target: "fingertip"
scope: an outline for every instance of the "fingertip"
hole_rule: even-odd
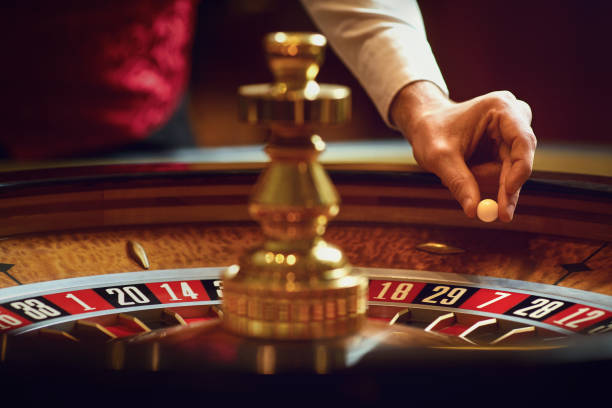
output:
[[[437,164],[434,171],[449,190],[452,195],[462,208],[465,214],[470,218],[476,217],[476,208],[480,194],[479,187],[472,173],[461,156],[457,155],[451,155],[449,156],[444,156],[440,159],[436,161]]]
[[[516,205],[512,204],[508,204],[504,210],[501,206],[500,209],[498,216],[499,214],[499,220],[505,223],[508,223],[512,221],[514,217],[514,213],[516,208]]]
[[[467,217],[471,218],[475,218],[476,214],[476,205],[473,199],[469,197],[468,197],[461,203],[463,210]]]
[[[499,211],[498,216],[501,222],[508,223],[513,220],[521,188],[519,187],[515,193],[511,195],[507,195],[503,194],[501,190],[498,195]]]

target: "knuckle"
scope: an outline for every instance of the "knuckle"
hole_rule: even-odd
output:
[[[522,100],[517,100],[517,101],[522,107],[525,111],[525,112],[529,114],[529,116],[532,116],[533,113],[530,105],[526,102]]]
[[[523,131],[520,138],[516,140],[519,143],[524,143],[529,151],[534,153],[537,147],[537,139],[534,133],[530,128],[529,130]]]
[[[532,132],[528,132],[527,135],[527,140],[531,147],[533,151],[534,150],[537,148],[537,143],[538,145],[537,139],[534,133]]]
[[[529,124],[532,122],[533,118],[533,112],[530,105],[526,102],[522,100],[517,100],[518,106],[524,115],[526,119]]]
[[[518,174],[520,174],[524,178],[528,178],[531,174],[533,170],[533,165],[532,161],[528,160],[521,160],[518,164]]]
[[[503,91],[497,91],[490,94],[491,100],[494,107],[504,110],[508,109],[512,106],[516,104],[517,99],[513,93],[504,89]]]
[[[517,99],[514,94],[510,91],[506,90],[496,92],[498,93],[498,97],[508,102],[513,102],[517,100]]]
[[[514,94],[510,91],[506,90],[504,90],[500,91],[494,92],[494,95],[501,100],[507,102],[515,102],[517,99]]]

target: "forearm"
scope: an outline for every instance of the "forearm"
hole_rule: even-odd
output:
[[[446,93],[446,86],[426,38],[422,19],[416,0],[302,0],[305,7],[337,53],[358,79],[376,106],[385,122],[392,126],[389,111],[393,99],[400,89],[413,82],[427,80],[435,83]]]

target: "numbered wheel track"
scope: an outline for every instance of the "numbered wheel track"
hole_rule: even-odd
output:
[[[1,360],[6,364],[14,364],[51,362],[59,357],[62,364],[70,359],[70,348],[80,350],[74,357],[87,350],[88,362],[102,368],[117,368],[113,359],[114,343],[127,341],[155,331],[164,332],[182,326],[215,324],[222,315],[219,267],[194,269],[129,273],[33,284],[4,291],[2,328],[7,329],[2,337]],[[605,335],[612,330],[612,297],[568,288],[494,278],[473,277],[456,274],[416,271],[362,268],[370,279],[368,318],[390,325],[405,325],[452,339],[452,348],[458,350],[521,350],[526,351],[560,349],[573,345],[577,338]],[[148,360],[135,364],[144,367],[150,366]],[[603,349],[602,358],[610,358]]]
[[[413,329],[448,341],[445,347],[423,347],[416,355],[397,346],[359,355],[353,366],[357,373],[374,372],[396,384],[395,377],[427,388],[419,378],[455,372],[447,386],[458,392],[466,387],[466,369],[471,380],[496,378],[496,384],[520,375],[556,379],[580,371],[584,376],[573,381],[599,380],[598,369],[609,369],[612,301],[611,250],[612,201],[609,179],[540,173],[525,185],[513,224],[484,224],[466,218],[436,178],[409,170],[372,171],[364,168],[337,169],[331,171],[343,199],[341,215],[328,228],[327,239],[343,248],[350,261],[370,277],[369,316],[372,322]],[[79,372],[87,368],[120,371],[132,364],[138,372],[164,367],[153,363],[154,353],[143,354],[116,345],[137,343],[142,339],[215,326],[219,315],[219,268],[236,262],[239,255],[262,239],[257,226],[249,222],[245,203],[258,169],[226,170],[199,165],[140,165],[61,169],[43,172],[31,171],[4,175],[0,200],[2,223],[0,246],[0,309],[2,373],[16,378],[15,385],[47,362],[51,372],[65,372],[66,366]],[[168,370],[185,382],[187,373],[198,372],[201,379],[208,369],[197,359],[184,356],[182,363]],[[227,390],[215,366],[207,377],[220,391]],[[144,248],[140,256],[131,241]],[[52,377],[41,367],[46,382]],[[155,378],[146,377],[149,384],[158,384]],[[129,382],[139,384],[140,378],[130,377]],[[117,349],[126,351],[119,359]]]

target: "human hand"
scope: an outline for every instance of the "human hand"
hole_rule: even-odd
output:
[[[408,85],[399,92],[391,106],[391,119],[412,145],[414,158],[421,167],[437,175],[459,203],[468,217],[473,218],[482,193],[490,197],[496,194],[499,207],[498,216],[501,221],[508,222],[512,220],[522,185],[530,177],[537,142],[531,126],[532,113],[528,104],[515,98],[510,92],[504,91],[493,92],[464,102],[456,103],[448,99],[437,86],[430,82],[420,81]]]

